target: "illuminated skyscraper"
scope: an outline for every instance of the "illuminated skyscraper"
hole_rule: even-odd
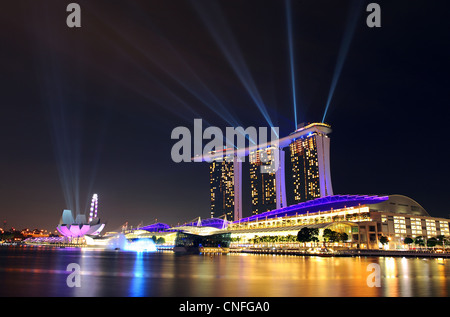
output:
[[[235,156],[231,158],[230,157],[224,158],[220,155],[210,161],[210,184],[211,218],[216,217],[226,216],[226,219],[230,221],[242,218],[242,163]]]
[[[281,208],[286,206],[286,197],[284,173],[284,151],[274,146],[270,146],[266,148],[254,151],[249,153],[250,169],[251,201],[252,203],[252,214],[257,214],[268,211]],[[273,164],[274,160],[278,160],[278,164]]]
[[[307,126],[298,128],[294,134],[303,131],[298,138],[294,138],[289,145],[290,151],[290,163],[291,185],[293,185],[293,203],[297,203],[325,196],[333,195],[330,172],[329,158],[330,140],[327,135],[331,130],[328,125],[314,123]]]
[[[250,175],[252,214],[257,214],[321,197],[333,195],[330,171],[330,140],[327,135],[331,132],[331,127],[324,123],[312,123],[305,126],[301,126],[289,135],[273,142],[263,144],[235,151],[226,158],[222,158],[225,150],[210,153],[208,159],[210,166],[210,182],[211,216],[216,218],[226,215],[227,219],[235,221],[242,219],[242,158],[249,156],[250,166]],[[285,162],[285,153],[283,149],[290,149],[290,159]],[[269,163],[276,160],[277,164]]]

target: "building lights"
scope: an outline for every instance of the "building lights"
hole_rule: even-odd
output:
[[[211,218],[226,215],[227,219],[234,219],[235,203],[235,160],[232,160],[220,157],[211,161],[210,166],[210,184]]]

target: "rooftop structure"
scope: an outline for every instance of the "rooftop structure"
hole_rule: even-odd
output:
[[[155,223],[153,224],[138,228],[140,230],[145,230],[151,232],[157,232],[164,231],[170,229],[170,226],[166,224],[162,223]]]
[[[319,198],[283,208],[251,216],[234,222],[235,223],[256,221],[264,219],[269,219],[273,218],[290,216],[331,210],[370,204],[380,203],[384,201],[388,200],[388,196],[350,195],[333,195],[335,196],[330,196]]]
[[[330,165],[330,140],[327,134],[331,132],[331,128],[324,124],[314,123],[309,125],[302,127],[293,132],[288,139],[292,143],[289,143],[290,157],[289,163],[290,167],[286,169],[288,176],[289,200],[289,204],[294,204],[322,197],[333,195],[331,180]]]
[[[406,196],[402,195],[389,195],[389,200],[388,200],[371,205],[370,208],[371,211],[382,211],[395,213],[430,217],[427,211],[418,203],[414,200]]]
[[[255,145],[240,149],[236,149],[230,148],[218,151],[213,152],[200,158],[196,157],[197,160],[207,161],[211,161],[219,155],[234,155],[240,157],[246,157],[252,152],[256,151],[263,148],[266,148],[273,145],[279,148],[283,148],[287,147],[294,141],[302,137],[305,137],[313,134],[314,133],[326,135],[332,132],[330,125],[325,123],[311,123],[304,126],[299,127],[299,128],[287,136],[276,140],[272,140],[261,144]]]
[[[218,229],[222,229],[226,228],[229,222],[226,220],[219,218],[209,218],[203,219],[203,220],[199,218],[198,221],[194,221],[187,224],[184,226],[199,227],[213,227]]]

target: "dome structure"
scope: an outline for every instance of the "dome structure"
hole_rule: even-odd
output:
[[[370,210],[375,211],[381,211],[402,214],[408,214],[417,216],[421,216],[430,217],[430,214],[417,202],[411,198],[403,195],[396,194],[392,195],[388,195],[389,199],[385,201],[374,204],[370,206]]]

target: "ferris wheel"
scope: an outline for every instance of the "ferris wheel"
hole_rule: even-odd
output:
[[[92,201],[91,199],[91,204],[89,218],[89,222],[92,222],[93,219],[97,218],[98,204],[98,196],[97,194],[93,194]]]

